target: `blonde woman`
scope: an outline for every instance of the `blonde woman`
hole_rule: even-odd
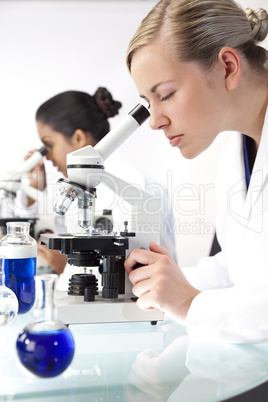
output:
[[[268,15],[264,9],[243,9],[232,0],[160,0],[142,22],[129,45],[126,58],[128,68],[140,95],[150,106],[150,128],[157,130],[163,130],[171,146],[177,147],[185,158],[194,158],[207,149],[220,132],[233,131],[232,138],[221,158],[218,183],[218,206],[217,235],[222,251],[215,256],[202,259],[197,267],[181,270],[172,259],[168,250],[154,243],[150,243],[150,250],[133,250],[124,266],[133,285],[133,292],[138,298],[137,304],[144,309],[158,308],[175,320],[185,325],[190,338],[205,341],[214,341],[256,343],[268,341],[268,116],[267,108],[268,98],[267,82],[268,72],[267,51],[258,44],[266,38],[268,31]],[[146,265],[133,271],[136,263]]]

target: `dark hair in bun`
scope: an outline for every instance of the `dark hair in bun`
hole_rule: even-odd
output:
[[[118,114],[118,112],[122,105],[121,102],[114,100],[110,92],[105,87],[99,87],[93,96],[87,93],[79,91],[67,91],[59,94],[49,99],[39,107],[36,113],[36,120],[50,125],[52,129],[61,133],[69,139],[78,128],[89,134],[98,142],[110,131],[110,125],[107,118],[113,117]]]

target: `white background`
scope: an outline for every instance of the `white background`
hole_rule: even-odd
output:
[[[110,90],[114,97],[122,102],[123,106],[118,117],[111,119],[111,127],[140,101],[135,87],[125,65],[125,54],[128,43],[142,19],[157,1],[152,0],[90,1],[69,1],[65,0],[57,1],[24,1],[0,0],[0,162],[0,173],[8,170],[20,163],[29,150],[41,146],[35,126],[35,113],[40,104],[57,93],[67,90],[81,90],[93,94],[98,86],[105,86]],[[229,135],[222,133],[210,148],[195,160],[184,160],[177,149],[172,149],[162,133],[150,131],[147,121],[119,150],[124,159],[167,186],[173,207],[176,225],[176,237],[178,260],[182,267],[195,264],[200,257],[208,253],[211,244],[216,213],[214,187],[219,152]],[[267,7],[267,0],[240,0],[244,7]]]

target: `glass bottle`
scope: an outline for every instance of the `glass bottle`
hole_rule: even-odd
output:
[[[19,304],[18,314],[23,314],[28,312],[33,306],[35,299],[35,281],[34,279],[36,272],[37,242],[29,235],[30,226],[30,222],[7,222],[7,234],[0,242],[0,254],[5,255],[5,285],[9,288],[16,294]]]
[[[17,314],[18,310],[18,302],[17,298],[15,294],[12,290],[5,286],[5,278],[4,265],[5,257],[1,255],[0,256],[0,327],[6,326],[8,324],[14,319]]]
[[[62,373],[70,364],[74,355],[75,345],[73,335],[66,325],[56,319],[55,296],[56,281],[58,277],[56,274],[48,274],[44,275],[40,275],[36,277],[36,294],[35,317],[34,321],[27,326],[18,336],[16,344],[17,354],[22,365],[32,373],[38,376],[46,378],[54,377]]]

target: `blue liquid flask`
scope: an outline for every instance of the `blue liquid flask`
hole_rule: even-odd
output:
[[[30,324],[19,334],[16,344],[17,353],[20,361],[23,366],[32,373],[40,377],[48,378],[57,376],[63,372],[70,364],[73,358],[75,349],[75,345],[73,336],[70,330],[62,323],[56,319],[56,309],[54,303],[55,284],[58,276],[54,274],[49,274],[45,275],[39,275],[36,279],[37,291],[36,293],[35,320]]]
[[[36,270],[37,242],[29,235],[30,223],[28,222],[7,222],[7,234],[0,242],[0,253],[5,255],[5,285],[9,288],[16,294],[19,304],[18,314],[23,314],[28,312],[33,306],[35,299],[35,278]]]

